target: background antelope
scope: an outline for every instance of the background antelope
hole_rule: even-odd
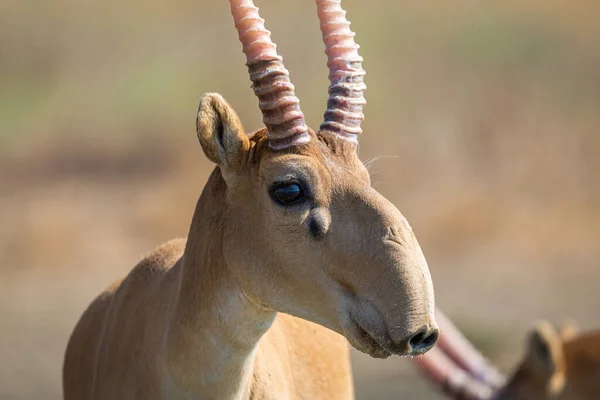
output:
[[[497,400],[594,400],[600,398],[600,332],[596,331],[584,332],[579,332],[577,327],[571,323],[564,323],[558,330],[546,321],[540,321],[530,333],[526,345],[526,351],[520,364],[516,367],[507,383],[494,399]]]
[[[594,400],[600,397],[600,331],[580,332],[577,326],[571,322],[564,323],[557,329],[546,321],[539,321],[528,336],[524,355],[507,380],[485,361],[466,339],[446,320],[444,315],[438,312],[438,319],[441,326],[448,327],[448,331],[441,336],[439,345],[417,360],[417,364],[426,376],[439,387],[448,398],[464,400]],[[448,349],[444,344],[444,336],[452,339],[452,347]],[[470,357],[465,361],[464,356]]]
[[[371,187],[369,175],[357,156],[356,147],[365,104],[362,62],[339,0],[318,0],[316,4],[330,72],[329,98],[323,124],[317,132],[307,128],[287,72],[252,0],[230,0],[232,13],[266,128],[247,136],[236,113],[219,94],[206,94],[201,98],[197,118],[197,135],[205,155],[217,165],[198,201],[187,240],[168,241],[142,260],[124,280],[114,283],[90,305],[75,328],[66,351],[63,380],[65,399],[149,399],[153,398],[260,399],[353,399],[352,381],[345,337],[354,347],[374,357],[424,354],[438,339],[432,283],[427,264],[410,226],[394,206]]]

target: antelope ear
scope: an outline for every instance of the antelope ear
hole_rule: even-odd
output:
[[[564,363],[562,346],[562,342],[560,337],[551,324],[546,321],[542,321],[537,323],[529,337],[529,353],[532,360],[534,368],[543,375],[550,376],[562,368]]]
[[[577,324],[573,321],[565,321],[560,325],[559,330],[559,335],[563,342],[566,341],[573,339],[579,332],[579,328]]]
[[[237,113],[233,109],[220,94],[214,93],[206,93],[201,98],[199,104],[196,124],[197,128],[197,134],[199,141],[206,156],[211,160],[223,168],[235,168],[240,164],[244,154],[250,147],[249,141],[243,129]]]

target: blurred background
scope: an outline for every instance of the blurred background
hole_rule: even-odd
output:
[[[524,334],[537,318],[576,320],[584,328],[600,328],[600,3],[587,0],[473,1],[343,0],[366,62],[368,92],[360,156],[364,161],[377,158],[371,169],[375,186],[404,212],[417,233],[432,270],[438,303],[478,347],[506,372],[520,356]],[[195,136],[195,116],[198,99],[203,92],[218,91],[237,109],[248,132],[260,127],[261,120],[226,1],[81,0],[3,0],[0,7],[0,399],[61,399],[61,363],[68,336],[83,310],[104,286],[128,272],[146,252],[172,237],[186,235],[196,200],[213,166],[205,159]],[[325,108],[327,72],[314,4],[311,0],[256,0],[290,72],[310,125],[317,128]],[[354,353],[357,399],[441,399],[404,359],[375,360]]]

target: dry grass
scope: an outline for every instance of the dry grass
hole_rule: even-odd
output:
[[[523,332],[538,317],[577,319],[585,327],[600,326],[598,284],[600,277],[600,113],[600,6],[584,0],[483,3],[470,0],[417,2],[344,0],[362,48],[369,86],[361,158],[384,157],[373,165],[378,189],[396,203],[412,223],[428,257],[435,280],[438,302],[488,354],[506,368],[517,357]],[[0,399],[60,399],[60,366],[66,340],[78,316],[97,291],[132,267],[140,256],[169,237],[185,235],[195,202],[211,167],[201,154],[193,132],[196,102],[202,92],[219,91],[236,107],[249,131],[261,125],[226,2],[168,2],[130,0],[95,3],[64,0],[43,3],[9,0],[0,7],[0,186]],[[327,78],[312,1],[257,1],[284,56],[311,126],[317,126],[324,104]],[[355,354],[358,399],[438,398],[402,360],[377,361]]]

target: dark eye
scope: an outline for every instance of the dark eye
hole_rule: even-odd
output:
[[[302,189],[298,184],[294,183],[291,183],[278,186],[272,191],[272,195],[275,201],[283,205],[289,205],[294,204],[301,200],[304,196],[304,193]]]

